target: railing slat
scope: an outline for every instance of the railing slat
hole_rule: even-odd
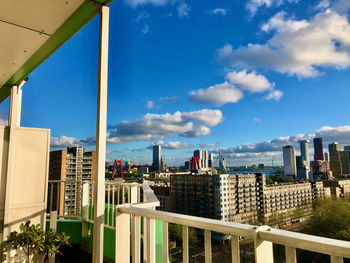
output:
[[[240,253],[239,240],[239,236],[233,235],[231,235],[231,249],[232,263],[240,263]]]
[[[286,263],[296,263],[297,261],[296,252],[296,248],[292,247],[285,246],[285,251]]]
[[[169,241],[168,236],[168,224],[167,222],[163,222],[163,263],[168,263],[169,255],[169,250],[168,245]]]
[[[107,185],[107,196],[108,194],[107,199],[107,225],[111,224],[110,223],[110,190],[111,192],[110,187],[110,185]]]
[[[331,263],[343,263],[343,257],[336,256],[332,256],[331,254]]]
[[[211,231],[209,230],[204,230],[204,237],[205,253],[205,263],[211,263],[212,261],[212,256],[211,239]]]
[[[183,225],[182,228],[182,241],[183,259],[183,263],[188,263],[189,261],[189,248],[188,231],[188,226]]]
[[[132,230],[131,228],[132,234],[132,263],[139,263],[140,261],[140,252],[141,254],[140,245],[140,217],[138,216],[132,216]]]

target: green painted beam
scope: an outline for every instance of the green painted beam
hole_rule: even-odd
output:
[[[6,83],[0,88],[0,103],[6,99],[10,94],[10,90],[12,86],[17,85],[23,80],[43,62],[49,57],[60,47],[72,37],[83,27],[92,19],[99,13],[98,6],[93,4],[93,2],[99,4],[108,5],[113,0],[95,0],[93,1],[85,1],[65,22],[40,48],[36,51]]]

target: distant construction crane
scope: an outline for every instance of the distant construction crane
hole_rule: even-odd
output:
[[[121,160],[115,160],[114,165],[112,176],[112,179],[114,179],[115,172],[117,163],[119,163],[122,177],[122,180],[124,180],[123,172],[123,168]]]

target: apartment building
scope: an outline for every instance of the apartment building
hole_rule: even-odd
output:
[[[47,208],[51,207],[51,210],[58,210],[59,214],[70,215],[74,215],[80,213],[80,199],[82,187],[81,181],[94,181],[96,166],[96,151],[85,151],[85,147],[66,147],[68,148],[65,150],[50,151],[49,176],[49,180],[53,180],[66,181],[64,182],[52,184],[48,189],[48,203]]]
[[[292,214],[297,210],[306,217],[311,211],[313,202],[318,197],[330,196],[330,188],[324,187],[322,182],[316,182],[288,183],[267,185],[265,174],[222,174],[218,175],[202,174],[186,174],[179,175],[173,174],[170,178],[170,194],[173,201],[172,211],[185,214],[241,223],[253,223],[259,221],[267,224],[271,219],[277,215],[283,215]],[[283,220],[290,220],[290,217]]]

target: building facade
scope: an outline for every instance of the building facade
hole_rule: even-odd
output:
[[[154,145],[153,148],[153,160],[152,167],[154,171],[161,172],[162,167],[161,166],[161,145]]]
[[[318,161],[318,160],[322,161],[324,160],[323,147],[323,142],[322,138],[315,138],[313,139],[314,147],[314,161]]]
[[[307,162],[306,163],[306,166],[310,167],[309,152],[309,142],[311,141],[307,140],[301,140],[299,141],[300,145],[300,150],[303,161]]]
[[[284,172],[283,178],[285,181],[288,180],[291,176],[292,178],[295,177],[297,175],[296,158],[295,154],[295,150],[292,146],[288,145],[284,147],[283,148],[283,154]]]
[[[338,179],[342,174],[342,162],[341,158],[340,145],[336,142],[332,142],[334,143],[329,144],[329,151],[330,165],[330,169],[332,172],[334,177]]]
[[[300,218],[305,217],[311,212],[313,201],[317,198],[330,195],[330,189],[324,187],[322,182],[310,183],[311,182],[295,183],[288,183],[267,185],[266,182],[265,174],[222,174],[218,175],[202,174],[172,174],[170,178],[170,194],[172,202],[171,211],[184,214],[240,223],[256,223],[257,221],[274,225]]]
[[[82,147],[69,147],[65,150],[51,151],[50,153],[49,176],[49,180],[53,180],[66,181],[60,183],[54,184],[50,187],[48,195],[48,207],[52,206],[52,210],[57,209],[60,215],[74,215],[80,213],[80,199],[82,188],[82,181],[94,181],[96,168],[96,151],[87,151]]]

